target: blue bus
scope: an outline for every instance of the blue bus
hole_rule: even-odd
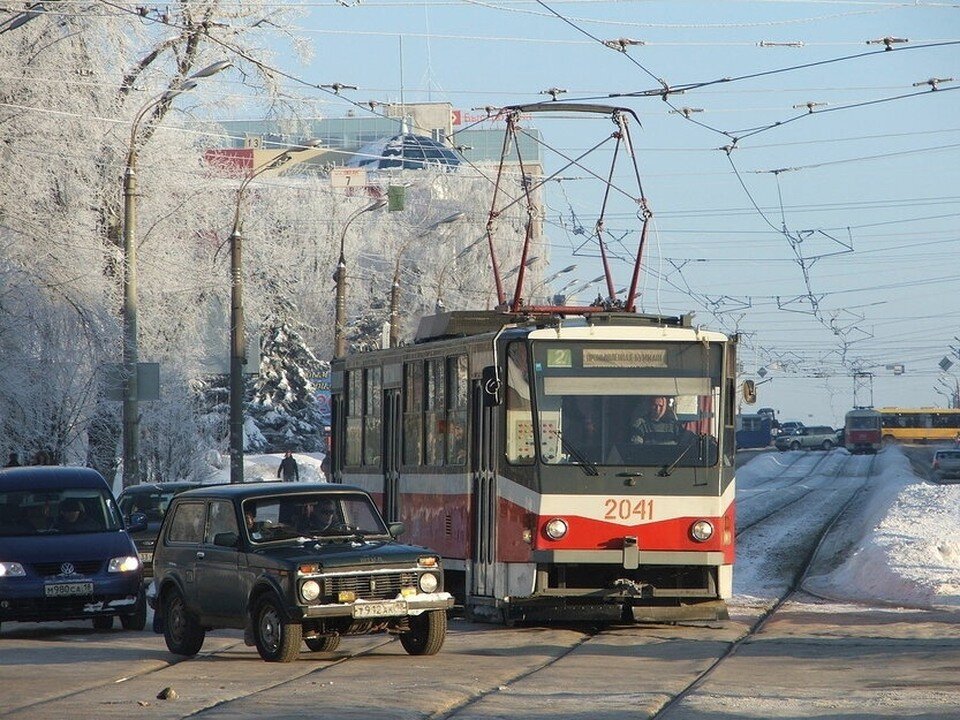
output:
[[[737,449],[758,448],[770,446],[772,438],[773,419],[770,415],[766,414],[742,414],[737,417],[736,442]]]

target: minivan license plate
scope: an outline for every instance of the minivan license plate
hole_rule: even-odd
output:
[[[381,602],[367,602],[353,606],[353,618],[380,617],[406,614],[406,604],[398,601],[385,601]]]
[[[49,584],[45,586],[45,596],[50,597],[56,597],[86,595],[93,595],[93,582],[85,582],[83,583],[73,583]]]

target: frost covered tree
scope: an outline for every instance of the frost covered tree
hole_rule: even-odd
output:
[[[218,177],[204,161],[205,152],[222,141],[213,119],[233,102],[260,101],[266,114],[296,118],[304,105],[285,95],[271,66],[275,53],[286,47],[305,59],[311,48],[291,31],[297,7],[252,0],[240,4],[218,0],[182,0],[161,10],[118,5],[6,4],[0,19],[0,291],[0,419],[5,452],[53,451],[59,461],[92,465],[109,478],[116,476],[121,428],[110,368],[121,362],[124,252],[124,175],[134,170],[140,361],[161,364],[160,401],[140,402],[141,467],[149,480],[196,475],[205,455],[226,448],[225,399],[209,357],[228,357],[230,272],[227,243],[242,177]],[[492,282],[472,264],[450,263],[482,230],[492,186],[476,173],[423,170],[376,178],[374,193],[397,181],[408,186],[407,208],[399,213],[368,213],[350,227],[346,242],[351,278],[348,318],[375,308],[374,324],[387,320],[390,287],[398,261],[404,282],[401,297],[407,339],[419,314],[432,310],[432,285],[443,285],[447,306],[476,307],[470,294]],[[333,273],[345,220],[371,196],[336,194],[325,177],[301,174],[256,178],[243,198],[245,310],[252,325],[274,316],[276,305],[269,279],[282,275],[290,304],[285,320],[314,358],[330,357],[333,341]],[[458,210],[468,215],[465,223],[428,233],[432,224]],[[288,378],[290,397],[308,404],[309,386]],[[515,232],[498,240],[508,256],[519,249]],[[212,76],[204,71],[225,60],[233,66]],[[290,416],[309,423],[309,413]],[[260,432],[252,421],[247,434]]]
[[[245,442],[248,450],[263,452],[299,451],[310,452],[321,450],[323,425],[319,405],[315,397],[314,380],[329,372],[329,365],[320,361],[305,343],[295,324],[295,306],[278,292],[274,299],[274,309],[262,327],[261,356],[259,372],[253,384],[252,398],[246,405],[246,413],[259,432],[249,434]]]
[[[267,64],[266,37],[290,26],[290,11],[257,1],[242,4],[184,0],[161,12],[114,5],[75,6],[7,4],[0,40],[0,161],[0,256],[6,298],[43,295],[31,316],[16,301],[0,304],[0,335],[8,341],[0,382],[5,421],[30,408],[29,429],[5,441],[14,449],[28,452],[40,437],[62,449],[61,461],[90,463],[112,478],[119,437],[118,406],[103,395],[104,367],[119,360],[123,248],[122,177],[136,163],[138,191],[141,359],[190,361],[197,331],[199,298],[211,294],[211,218],[228,215],[229,193],[208,187],[201,158],[211,139],[177,130],[183,112],[199,109],[199,97],[179,93],[187,79],[217,62],[230,60],[250,90],[279,105],[285,102]],[[146,418],[144,454],[157,454],[149,439],[161,436]],[[204,78],[203,90],[216,97],[219,79]],[[185,384],[188,373],[167,373],[168,380]],[[183,399],[177,391],[166,394],[173,403]],[[49,311],[56,320],[39,319],[40,311]],[[144,415],[161,417],[157,404]],[[39,351],[36,336],[44,336],[43,352]],[[27,371],[36,384],[24,387]],[[72,381],[62,374],[72,365]],[[297,50],[307,47],[293,38]]]

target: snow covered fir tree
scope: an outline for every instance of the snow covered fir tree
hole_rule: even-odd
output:
[[[274,310],[263,324],[259,373],[252,384],[252,396],[245,404],[245,450],[251,452],[274,453],[287,451],[312,452],[324,450],[323,430],[329,421],[316,397],[315,381],[329,373],[329,363],[318,360],[295,325],[296,307],[289,301],[277,295]]]

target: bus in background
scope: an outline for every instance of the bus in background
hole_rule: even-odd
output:
[[[744,449],[768,447],[772,440],[773,433],[772,418],[767,414],[740,414],[738,418],[736,433],[736,449]]]
[[[910,443],[939,442],[953,441],[960,432],[960,408],[937,408],[931,407],[911,408],[885,407],[880,409],[882,429],[882,439],[884,443],[896,441]]]
[[[845,416],[843,441],[846,448],[851,454],[868,453],[875,453],[881,448],[881,413],[873,408],[867,407],[857,407],[847,412]]]

